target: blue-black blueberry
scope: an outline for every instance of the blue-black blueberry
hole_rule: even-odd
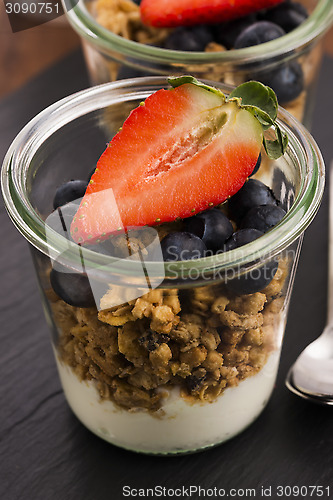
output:
[[[256,16],[253,14],[248,16],[236,19],[231,21],[213,25],[214,35],[214,40],[228,49],[233,49],[236,40],[240,33],[250,26],[256,22]]]
[[[207,250],[205,243],[197,236],[188,232],[172,232],[164,237],[161,242],[161,248],[164,262],[172,261],[189,260],[204,257]]]
[[[308,13],[306,9],[301,3],[295,2],[289,1],[291,2],[284,2],[270,9],[266,10],[263,16],[265,20],[272,22],[280,26],[287,33],[293,30],[299,26],[303,22],[307,19]]]
[[[259,180],[255,179],[249,179],[237,193],[231,197],[228,203],[228,208],[231,218],[239,224],[245,215],[252,207],[260,205],[277,205],[278,203],[271,189]]]
[[[263,75],[260,79],[264,84],[272,88],[276,94],[279,104],[285,104],[295,99],[300,95],[304,88],[304,74],[301,65],[296,61],[291,61],[293,62],[286,63],[278,67],[273,71],[270,72],[267,76]]]
[[[235,249],[245,245],[257,239],[264,234],[256,229],[248,228],[246,229],[241,229],[235,232],[224,245],[224,250],[227,251]]]
[[[55,262],[50,274],[50,283],[55,293],[64,301],[71,306],[84,308],[89,307],[93,307],[95,303],[94,297],[90,285],[89,280],[86,274],[73,271],[58,262]]]
[[[278,268],[278,262],[276,259],[272,259],[249,271],[243,271],[243,273],[226,281],[226,285],[229,290],[237,295],[250,294],[258,292],[264,289],[272,280]],[[228,241],[225,246],[225,251],[232,250],[243,246],[253,241],[265,234],[255,229],[241,229],[233,234],[233,235]]]
[[[212,208],[187,219],[185,219],[185,226],[187,231],[199,237],[205,244],[208,249],[216,252],[222,248],[227,239],[229,239],[233,232],[233,227],[230,221],[226,215],[218,209]]]
[[[191,27],[180,27],[176,28],[169,34],[164,43],[164,48],[172,50],[189,51],[204,51],[206,46],[213,41],[213,36],[211,30],[205,25],[199,25]]]
[[[61,206],[79,199],[83,197],[85,193],[88,183],[88,181],[80,180],[71,180],[64,183],[57,188],[53,202],[54,210]]]
[[[257,45],[271,41],[285,35],[285,31],[279,26],[275,24],[268,21],[259,21],[247,27],[240,33],[235,41],[234,49],[239,49],[243,48]]]
[[[240,226],[241,229],[250,228],[258,230],[264,233],[268,231],[282,220],[286,213],[280,206],[268,205],[260,205],[250,209],[242,220]]]

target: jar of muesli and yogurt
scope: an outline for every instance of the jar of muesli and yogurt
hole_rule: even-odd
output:
[[[170,33],[170,29],[152,28],[144,25],[141,20],[139,7],[134,0],[64,0],[64,9],[70,24],[80,36],[90,78],[92,84],[98,84],[125,78],[154,75],[179,75],[190,74],[198,78],[236,86],[245,81],[258,80],[271,87],[277,94],[279,103],[310,129],[315,98],[316,84],[322,57],[322,37],[333,22],[333,5],[331,0],[300,0],[296,2],[308,15],[300,25],[278,38],[262,44],[238,49],[228,47],[215,42],[209,42],[202,51],[177,50],[165,48],[164,43]],[[219,30],[231,29],[231,24],[215,28]]]
[[[62,217],[59,231],[50,222],[52,198],[57,186],[71,178],[85,178],[110,139],[133,108],[154,91],[167,86],[165,78],[150,78],[116,82],[86,90],[66,98],[42,112],[25,127],[14,141],[5,158],[2,176],[3,193],[7,209],[13,222],[30,244],[46,316],[52,331],[52,342],[61,381],[68,403],[76,415],[87,428],[110,443],[134,451],[157,454],[176,454],[197,451],[219,444],[236,435],[250,425],[263,410],[272,393],[277,373],[291,291],[303,234],[319,208],[324,186],[324,167],[322,157],[312,137],[293,117],[283,110],[279,112],[280,126],[289,136],[289,146],[284,156],[275,161],[267,160],[256,176],[271,188],[288,214],[271,231],[243,247],[201,259],[164,263],[142,252],[129,258],[127,245],[119,234],[118,256],[104,255],[78,245],[66,237],[66,219]],[[70,279],[75,274],[88,276],[95,301],[78,307],[68,304],[52,290],[50,275],[58,264],[67,268]],[[150,228],[154,237],[148,236],[147,247],[171,229],[169,225]],[[129,235],[134,245],[137,234]],[[246,289],[247,282],[257,284]]]

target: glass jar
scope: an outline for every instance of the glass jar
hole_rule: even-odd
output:
[[[307,20],[291,32],[268,43],[236,50],[204,52],[194,52],[170,50],[138,42],[119,36],[97,23],[93,15],[95,1],[73,0],[65,0],[64,7],[69,21],[76,32],[80,35],[87,65],[92,84],[104,83],[118,79],[154,75],[175,75],[190,74],[200,79],[216,81],[236,86],[247,80],[259,80],[273,88],[277,94],[279,103],[295,116],[301,122],[310,128],[315,92],[316,82],[319,72],[322,55],[321,38],[333,21],[333,4],[331,0],[302,0],[298,2],[305,6],[310,14]]]
[[[289,146],[284,156],[277,160],[264,162],[256,176],[271,187],[287,214],[278,225],[258,239],[238,249],[194,260],[164,263],[157,259],[135,255],[104,255],[76,244],[68,237],[66,214],[61,215],[56,232],[52,200],[57,186],[68,180],[86,178],[102,152],[130,111],[153,92],[168,85],[164,77],[150,77],[144,79],[124,80],[85,90],[56,103],[35,117],[16,137],[5,158],[2,173],[2,187],[6,206],[13,223],[30,244],[47,320],[51,328],[55,357],[66,398],[74,413],[87,428],[110,443],[135,451],[158,454],[188,453],[219,444],[239,433],[254,421],[269,400],[276,378],[291,292],[303,233],[319,209],[324,187],[324,164],[316,143],[306,129],[284,110],[279,110],[280,127],[289,135]],[[52,275],[56,272],[66,272],[79,291],[88,285],[93,300],[79,306],[68,303],[55,292]],[[146,229],[151,232],[147,249],[163,226]]]

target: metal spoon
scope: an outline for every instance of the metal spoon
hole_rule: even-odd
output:
[[[329,252],[328,262],[329,266],[328,283],[328,311],[327,324],[322,334],[304,349],[288,372],[286,379],[286,385],[289,390],[301,397],[317,403],[328,405],[333,405],[333,170],[331,169],[332,173],[330,177],[329,190]]]

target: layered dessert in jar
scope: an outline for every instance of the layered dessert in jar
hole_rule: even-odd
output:
[[[61,381],[69,404],[76,415],[93,432],[113,444],[136,451],[161,454],[194,451],[218,444],[235,435],[251,424],[264,408],[274,387],[286,317],[295,252],[251,253],[247,248],[260,248],[261,238],[281,224],[293,201],[284,182],[278,196],[269,172],[271,166],[286,150],[287,138],[276,123],[277,99],[270,88],[256,82],[241,85],[226,98],[222,92],[188,76],[170,79],[171,88],[156,91],[131,112],[118,133],[114,136],[87,179],[71,179],[58,187],[54,196],[54,210],[46,219],[47,228],[67,237],[70,248],[76,247],[80,268],[65,253],[45,263],[43,285],[56,330],[54,347]],[[238,265],[226,266],[216,273],[216,263],[233,255],[238,255]],[[89,256],[97,254],[113,263],[97,266],[91,265]],[[142,269],[143,282],[134,274],[136,269]],[[156,270],[164,273],[159,281],[155,280]]]
[[[320,7],[315,0],[260,0],[253,2],[238,0],[234,2],[202,0],[194,4],[189,0],[174,1],[166,0],[92,0],[87,2],[79,2],[77,9],[81,10],[89,23],[89,30],[97,31],[93,40],[79,29],[91,78],[94,84],[137,76],[190,73],[202,79],[221,82],[235,86],[247,80],[258,80],[271,87],[276,92],[280,104],[293,114],[300,121],[310,125],[311,102],[321,59],[321,50],[316,26],[308,34],[306,26],[314,22]],[[68,12],[70,21],[76,29],[75,8]],[[89,17],[93,18],[98,25],[89,22]],[[102,32],[97,26],[105,28]]]

